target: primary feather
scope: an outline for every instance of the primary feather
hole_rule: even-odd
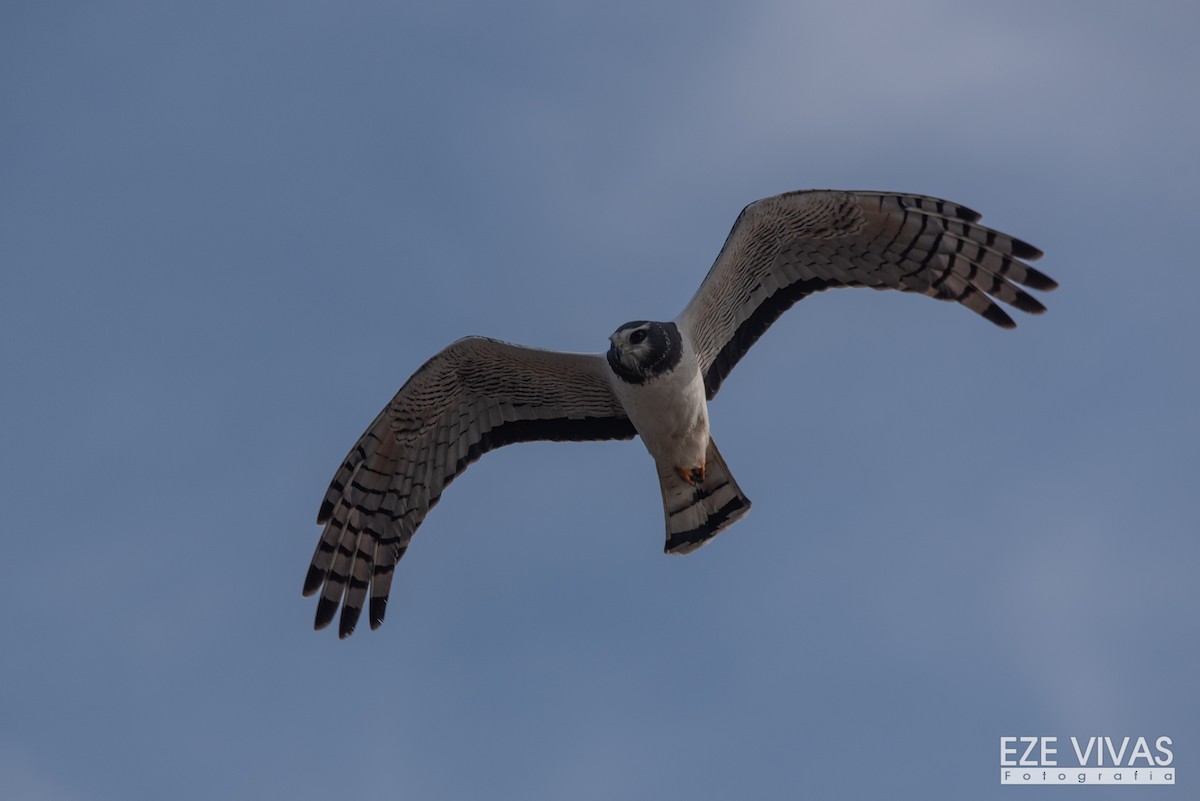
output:
[[[956,301],[1003,328],[1016,327],[1010,316],[993,301],[997,300],[1034,315],[1045,310],[1040,302],[1013,284],[1050,291],[1058,284],[1024,262],[1041,258],[1042,252],[1027,243],[978,224],[981,215],[961,205],[931,197],[890,193],[808,190],[769,197],[748,205],[739,215],[712,268],[677,321],[690,332],[697,348],[710,400],[741,357],[781,314],[804,297],[830,288],[859,286],[919,293],[941,300]]]
[[[352,633],[371,587],[370,620],[373,629],[382,623],[394,568],[426,514],[438,502],[445,487],[471,463],[488,451],[510,443],[537,440],[601,440],[633,438],[635,432],[609,387],[604,357],[527,348],[473,336],[453,343],[425,363],[397,393],[347,455],[327,491],[317,519],[325,527],[304,584],[305,596],[321,591],[316,617],[317,629],[329,625],[341,604],[340,637]]]

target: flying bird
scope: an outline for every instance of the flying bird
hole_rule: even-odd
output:
[[[316,518],[324,528],[304,584],[305,597],[320,591],[314,628],[325,628],[340,609],[339,636],[352,634],[368,597],[371,629],[382,624],[395,568],[417,529],[450,482],[486,452],[508,444],[539,440],[570,441],[641,439],[655,463],[665,513],[667,554],[690,553],[746,514],[750,506],[711,437],[707,404],[745,353],[783,312],[811,294],[836,287],[894,289],[959,303],[1004,329],[1016,326],[996,300],[1026,313],[1041,314],[1046,307],[1022,288],[1052,291],[1058,284],[1028,264],[1043,254],[1028,243],[980,225],[981,214],[958,204],[926,196],[878,192],[815,190],[786,193],[752,202],[739,215],[707,276],[682,312],[671,321],[634,321],[615,329],[606,354],[575,354],[525,347],[476,336],[458,340],[428,360],[409,379],[365,431],[336,472]]]

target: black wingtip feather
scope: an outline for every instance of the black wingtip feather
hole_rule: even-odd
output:
[[[320,570],[316,565],[311,565],[306,576],[302,593],[303,597],[307,597],[313,594],[323,585],[326,574],[325,571]]]
[[[319,600],[314,623],[314,630],[321,630],[328,626],[332,621],[336,613],[338,606],[338,602],[323,597]]]
[[[955,210],[955,217],[964,221],[972,223],[978,222],[982,218],[981,214],[967,207],[961,206],[957,206]]]
[[[1022,283],[1029,288],[1041,291],[1051,291],[1058,288],[1058,283],[1053,279],[1041,272],[1031,267],[1027,267],[1025,279]]]
[[[370,627],[373,630],[378,629],[383,623],[386,612],[387,602],[388,598],[378,598],[372,597],[370,601],[369,611]]]
[[[361,608],[353,606],[345,605],[342,609],[339,624],[339,639],[344,639],[350,636],[354,632],[361,612]]]
[[[1018,258],[1025,260],[1036,260],[1041,258],[1045,254],[1042,250],[1022,240],[1012,238],[1012,254]]]
[[[1045,312],[1046,308],[1042,303],[1035,298],[1025,293],[1021,292],[1016,295],[1011,304],[1015,308],[1027,313],[1037,315]]]
[[[981,313],[984,318],[1001,327],[1007,329],[1015,328],[1016,324],[1009,315],[993,303]]]

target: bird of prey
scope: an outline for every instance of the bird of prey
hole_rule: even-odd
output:
[[[306,597],[320,591],[314,627],[327,627],[341,606],[339,635],[352,634],[369,594],[370,627],[382,624],[395,568],[417,529],[449,483],[484,453],[507,444],[538,440],[573,441],[629,439],[639,435],[656,465],[666,521],[666,553],[683,554],[694,550],[746,514],[750,506],[710,435],[708,404],[743,355],[784,311],[813,293],[839,287],[894,289],[959,303],[1004,329],[1016,324],[995,301],[1035,315],[1046,308],[1020,287],[1051,291],[1057,283],[1028,264],[1043,254],[1031,244],[980,225],[980,214],[956,203],[925,196],[882,192],[815,190],[786,193],[752,202],[739,215],[707,276],[681,313],[671,321],[634,321],[615,329],[606,354],[577,354],[530,348],[479,337],[460,338],[424,363],[371,423],[337,470],[316,518],[324,527],[302,590]]]

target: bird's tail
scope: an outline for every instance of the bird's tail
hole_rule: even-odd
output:
[[[694,484],[687,483],[672,466],[659,465],[658,470],[666,520],[666,539],[665,552],[671,554],[686,554],[698,548],[725,528],[745,515],[751,505],[733,478],[714,442],[710,437],[707,447],[705,477]]]

